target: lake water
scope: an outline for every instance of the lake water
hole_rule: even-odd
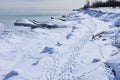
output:
[[[18,19],[24,18],[29,19],[34,19],[38,21],[46,21],[50,19],[52,17],[50,16],[57,17],[62,16],[62,15],[70,13],[72,10],[66,10],[68,9],[64,10],[66,9],[62,10],[0,10],[0,23],[2,23],[8,26],[13,26],[13,23]]]

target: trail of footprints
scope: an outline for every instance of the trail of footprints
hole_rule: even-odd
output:
[[[75,47],[71,50],[71,55],[69,52],[70,56],[66,62],[63,64],[65,65],[60,67],[58,58],[57,60],[54,58],[52,58],[55,64],[53,64],[53,66],[55,69],[56,70],[51,70],[53,71],[49,74],[53,74],[54,77],[51,79],[56,80],[62,80],[60,79],[64,80],[68,78],[68,80],[70,80],[74,79],[75,80],[75,78],[72,74],[73,74],[73,69],[77,67],[76,66],[79,64],[74,61],[76,60],[74,59],[79,58],[80,54],[80,51],[85,45],[89,39],[91,35],[87,35],[86,37],[81,40],[82,45],[81,43],[79,46]],[[77,79],[81,78],[84,74],[85,76],[85,73],[83,73],[83,75],[79,77],[76,78]],[[61,70],[59,72],[58,68],[59,69]],[[89,73],[88,71],[87,73]],[[58,70],[58,73],[57,71]]]
[[[66,52],[62,53],[62,58],[66,53],[70,55],[69,56],[69,58],[64,63],[60,64],[60,60],[52,56],[51,57],[53,61],[53,65],[52,63],[54,69],[53,69],[49,71],[51,75],[49,76],[53,77],[48,79],[50,80],[79,80],[85,76],[91,73],[97,69],[97,68],[101,66],[101,64],[94,68],[94,69],[84,73],[82,75],[75,77],[73,74],[73,69],[75,69],[77,65],[78,67],[80,64],[74,61],[78,58],[80,58],[80,52],[84,47],[86,43],[87,45],[87,42],[91,36],[91,32],[92,33],[90,29],[89,30],[88,35],[85,35],[84,38],[83,38],[78,42],[78,46],[77,46],[73,48],[71,49],[73,50],[69,51],[69,54],[68,52],[68,51],[64,51]]]

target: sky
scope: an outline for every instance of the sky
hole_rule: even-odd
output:
[[[87,0],[0,0],[0,9],[71,9],[78,8],[84,5],[86,1]]]

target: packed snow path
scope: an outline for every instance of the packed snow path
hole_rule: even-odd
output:
[[[101,51],[101,49],[102,43],[97,42],[92,42],[91,39],[93,35],[100,32],[104,30],[108,30],[108,28],[111,23],[109,22],[105,22],[98,19],[82,13],[75,13],[70,15],[67,17],[71,19],[65,22],[63,20],[62,25],[64,24],[68,26],[66,28],[52,29],[51,30],[47,29],[41,29],[39,28],[32,31],[32,32],[27,29],[23,28],[19,29],[18,28],[5,31],[0,35],[0,42],[1,40],[0,46],[2,46],[0,49],[0,79],[3,80],[97,80],[102,78],[104,80],[109,80],[113,77],[111,73],[111,76],[105,67],[104,62],[104,61],[110,57],[107,55],[104,56]],[[93,61],[95,60],[97,59],[101,60],[97,62]],[[60,20],[56,20],[56,22],[59,21]]]

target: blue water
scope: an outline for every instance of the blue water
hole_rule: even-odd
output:
[[[13,26],[13,23],[18,19],[24,18],[29,19],[34,19],[38,21],[46,21],[50,19],[51,17],[51,16],[56,17],[63,16],[61,15],[67,14],[71,12],[71,10],[63,9],[65,10],[58,9],[60,10],[37,10],[39,9],[35,10],[36,9],[32,10],[28,9],[30,10],[17,10],[13,9],[15,10],[0,10],[0,23],[2,23],[8,26]]]

